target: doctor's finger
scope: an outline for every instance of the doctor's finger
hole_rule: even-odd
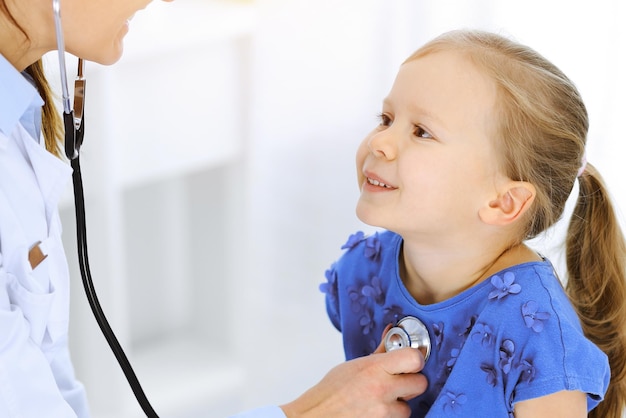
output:
[[[390,374],[419,373],[423,368],[425,363],[423,355],[419,350],[411,348],[403,348],[388,352],[372,354],[381,358],[380,363],[379,363],[383,370]]]
[[[420,373],[408,373],[410,374],[394,375],[395,383],[395,399],[402,401],[407,401],[416,397],[422,394],[426,391],[428,384],[426,377]]]
[[[388,324],[383,331],[381,337],[381,341],[378,346],[374,353],[384,353],[386,350],[384,343],[385,336],[390,329],[391,329],[393,325],[392,324]]]

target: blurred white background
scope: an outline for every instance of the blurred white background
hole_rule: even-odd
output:
[[[124,58],[111,68],[87,63],[86,139],[81,158],[86,191],[90,257],[95,284],[104,308],[155,409],[163,418],[221,417],[249,407],[287,402],[318,381],[331,367],[344,359],[340,337],[326,317],[323,295],[317,290],[326,269],[341,253],[339,249],[349,235],[359,229],[368,230],[353,215],[357,194],[354,163],[355,146],[376,125],[376,116],[401,62],[424,42],[446,30],[465,27],[495,30],[530,45],[555,63],[579,86],[592,120],[587,158],[603,173],[621,210],[626,209],[624,122],[626,89],[626,4],[621,0],[532,0],[518,1],[476,0],[266,0],[244,1],[178,0],[171,5],[156,1],[133,19]],[[67,248],[74,280],[70,339],[78,375],[86,385],[95,418],[126,418],[143,416],[87,307],[77,271],[72,199],[69,188],[62,210]],[[558,228],[536,244],[554,255],[562,234]],[[49,57],[50,70],[55,71],[54,55]]]

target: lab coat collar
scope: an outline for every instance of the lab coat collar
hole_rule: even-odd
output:
[[[34,86],[19,72],[0,53],[0,130],[6,137],[11,134],[22,117],[30,108],[35,106],[41,107],[44,103]],[[0,149],[5,144],[0,142]]]

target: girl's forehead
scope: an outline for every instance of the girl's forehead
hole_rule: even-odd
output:
[[[489,91],[494,85],[494,81],[487,76],[486,73],[476,66],[468,55],[455,50],[446,50],[431,53],[406,62],[400,67],[397,80],[406,83],[418,83],[422,89],[425,84],[434,84],[440,87],[448,86],[456,88],[462,87],[476,92],[477,90],[487,88]]]
[[[414,105],[423,108],[442,106],[446,108],[460,106],[470,105],[475,108],[494,106],[497,95],[496,83],[473,63],[466,55],[453,51],[444,51],[429,54],[405,63],[401,66],[391,91],[386,100],[403,99],[407,105]]]
[[[492,126],[493,111],[497,97],[496,83],[482,71],[464,54],[453,51],[442,51],[429,54],[407,62],[402,65],[389,95],[385,100],[385,106],[391,107],[394,112],[406,112],[412,117],[425,117],[435,125],[441,126],[450,132],[462,131],[475,128],[486,131],[488,126]]]

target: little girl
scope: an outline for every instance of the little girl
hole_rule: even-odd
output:
[[[384,328],[407,316],[415,316],[426,325],[432,346],[423,372],[430,382],[427,392],[409,402],[415,417],[587,417],[621,418],[626,395],[626,313],[625,242],[601,177],[584,156],[588,121],[586,109],[576,88],[559,69],[531,49],[494,34],[475,31],[455,31],[439,36],[405,60],[383,105],[379,124],[363,141],[357,152],[358,183],[361,191],[356,214],[365,223],[387,230],[368,236],[358,232],[342,247],[347,251],[326,273],[327,283],[322,284],[331,321],[342,333],[347,359],[371,354],[380,343]],[[550,262],[524,244],[557,222],[576,182],[579,195],[566,237],[567,287],[563,288]]]

